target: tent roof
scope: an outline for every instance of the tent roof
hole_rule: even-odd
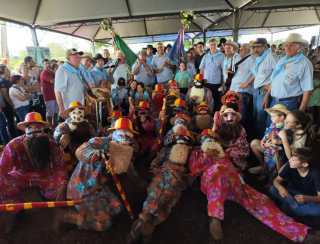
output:
[[[100,28],[99,24],[102,19],[108,17],[112,18],[113,26],[118,34],[125,38],[147,36],[153,36],[176,33],[180,26],[179,11],[185,9],[191,9],[195,11],[196,17],[189,32],[218,31],[227,31],[233,28],[233,15],[234,9],[240,9],[240,29],[250,29],[314,25],[320,23],[320,0],[289,0],[285,1],[279,0],[261,0],[257,1],[247,0],[204,0],[198,1],[192,0],[103,0],[0,0],[1,5],[0,12],[1,19],[27,25],[42,29],[68,34],[90,40],[96,40],[101,41],[110,39],[110,34]]]

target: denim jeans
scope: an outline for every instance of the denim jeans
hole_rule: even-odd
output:
[[[240,92],[241,99],[240,101],[241,105],[240,103],[241,122],[244,127],[246,130],[247,134],[249,134],[253,135],[254,133],[254,131],[252,129],[252,124],[253,118],[252,114],[253,106],[253,97],[251,94],[243,92]]]
[[[281,209],[288,214],[295,217],[302,217],[309,216],[320,217],[320,203],[310,203],[312,202],[306,203],[298,203],[291,194],[288,197],[284,198],[281,197],[277,189],[273,186],[270,189],[270,194],[272,199],[273,199],[278,203],[279,203]],[[293,195],[298,195],[299,193],[298,192]]]
[[[264,108],[263,107],[263,102],[265,94],[262,87],[258,89],[256,89],[254,90],[253,97],[253,115],[255,126],[255,133],[257,137],[257,138],[261,139],[263,137],[267,124],[266,122],[267,118],[267,113],[266,113]]]
[[[280,99],[273,97],[272,96],[270,107],[274,106],[276,104],[282,104],[286,106],[288,110],[292,111],[293,110],[299,109],[299,105],[301,98],[301,96],[297,96],[295,97]]]
[[[30,107],[28,104],[27,106],[23,106],[18,108],[16,108],[16,112],[20,122],[24,121],[26,114],[29,113],[30,109]]]
[[[7,127],[7,121],[4,113],[2,112],[0,112],[0,135],[1,143],[4,144],[8,143],[10,139],[8,134]]]

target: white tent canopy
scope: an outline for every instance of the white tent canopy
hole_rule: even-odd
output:
[[[179,15],[180,10],[195,10],[196,17],[189,32],[203,33],[209,31],[224,31],[250,29],[294,27],[320,24],[320,0],[261,0],[257,1],[247,0],[135,0],[21,0],[0,0],[1,5],[0,12],[0,19],[15,22],[36,28],[54,31],[75,36],[94,41],[101,41],[110,39],[110,33],[102,30],[99,25],[101,20],[107,17],[111,18],[116,32],[124,38],[132,37],[151,36],[176,33],[181,25]]]

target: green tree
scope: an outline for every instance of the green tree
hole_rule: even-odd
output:
[[[51,58],[52,58],[60,60],[64,60],[65,58],[66,51],[67,49],[60,44],[58,43],[48,43],[47,47],[50,49]]]

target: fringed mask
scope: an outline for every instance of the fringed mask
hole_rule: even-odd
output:
[[[69,114],[69,116],[71,120],[70,122],[75,123],[80,123],[84,121],[85,121],[85,114],[84,109],[80,108],[76,108],[72,110]]]
[[[128,144],[133,144],[133,142],[134,134],[127,130],[123,130],[119,129],[120,130],[115,130],[112,134],[112,141],[113,141],[119,144],[125,144],[130,145]]]

